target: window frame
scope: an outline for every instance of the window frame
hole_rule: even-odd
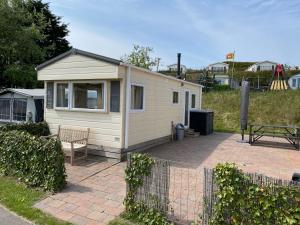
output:
[[[54,109],[57,110],[77,111],[88,112],[107,112],[107,81],[99,81],[95,80],[91,81],[84,80],[82,81],[60,81],[54,82],[54,101],[55,101],[54,105]],[[99,84],[103,84],[103,109],[96,109],[80,108],[76,108],[72,106],[74,106],[73,91],[73,85],[77,83],[86,83]],[[68,97],[68,107],[57,107],[56,105],[57,101],[57,84],[61,84],[59,83],[67,83],[68,85],[69,92]]]
[[[130,83],[130,103],[129,108],[130,106],[130,112],[134,112],[132,113],[139,112],[144,112],[145,110],[145,86],[144,84],[136,83]],[[131,103],[132,97],[131,95],[132,91],[132,86],[142,87],[143,89],[143,100],[142,109],[132,109],[131,106],[132,101]]]
[[[191,109],[196,109],[196,101],[197,97],[195,93],[191,93]],[[195,102],[194,103],[195,103],[193,108],[193,97],[194,95],[195,97]]]
[[[176,90],[172,90],[172,95],[171,98],[172,96],[171,102],[172,100],[172,105],[179,105],[180,103],[180,91]],[[178,95],[178,98],[177,101],[178,99],[177,103],[174,103],[174,95],[175,91]]]

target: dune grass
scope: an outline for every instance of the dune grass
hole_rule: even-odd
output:
[[[0,176],[0,203],[8,209],[36,224],[43,225],[70,225],[70,223],[64,222],[44,213],[40,210],[33,207],[36,202],[44,198],[47,194],[40,190],[28,188],[24,185],[19,183],[13,178]]]
[[[278,91],[256,92],[250,92],[250,97],[249,116],[248,123],[266,124],[291,125],[300,126],[300,90],[289,90],[285,91]],[[239,121],[240,117],[240,91],[234,90],[236,91],[227,91],[211,92],[203,94],[203,109],[211,109],[215,112],[214,123],[214,127],[216,131],[235,132],[240,132],[240,125]]]

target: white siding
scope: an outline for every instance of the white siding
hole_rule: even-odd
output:
[[[118,66],[98,60],[87,57],[80,55],[71,55],[69,56],[49,65],[42,69],[38,71],[38,80],[75,80],[96,79],[111,79],[118,78]]]
[[[131,77],[131,83],[140,84],[144,86],[145,102],[145,110],[142,112],[130,112],[129,119],[129,146],[155,139],[167,136],[171,134],[171,120],[175,123],[183,123],[184,115],[184,90],[190,90],[192,94],[196,94],[196,108],[200,109],[201,101],[201,87],[185,83],[183,87],[180,82],[144,72],[132,68]],[[179,104],[172,104],[172,91],[179,91]]]
[[[100,146],[104,146],[116,148],[121,148],[121,117],[120,113],[107,113],[85,112],[74,112],[59,110],[50,109],[46,109],[45,114],[45,119],[48,123],[50,127],[52,133],[57,133],[58,124],[59,125],[74,127],[90,128],[89,144],[94,145]]]

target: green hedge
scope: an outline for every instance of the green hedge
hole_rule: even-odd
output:
[[[61,144],[58,140],[50,139],[48,140],[35,136],[23,131],[9,131],[5,132],[0,132],[0,165],[1,173],[5,175],[11,175],[16,177],[29,186],[36,187],[40,187],[46,190],[56,191],[64,187],[66,183],[66,177],[64,163],[64,154],[61,148]]]
[[[12,124],[8,124],[4,126],[0,127],[0,131],[10,131],[14,130],[25,131],[33,135],[40,136],[46,136],[50,134],[50,131],[47,123],[45,122],[41,122],[39,123],[28,123]]]
[[[209,224],[218,225],[228,224],[235,225],[258,225],[262,224],[267,225],[296,225],[300,224],[300,188],[295,186],[275,185],[268,184],[260,185],[252,182],[250,177],[237,168],[234,164],[225,163],[227,164],[220,164],[216,167],[215,172],[216,183],[218,187],[217,197],[217,201],[213,209],[213,217]]]

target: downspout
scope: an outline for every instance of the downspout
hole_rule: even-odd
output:
[[[129,130],[129,119],[130,103],[131,85],[131,66],[129,65],[127,65],[126,82],[126,96],[125,113],[125,142],[124,146],[125,150],[128,148]]]

